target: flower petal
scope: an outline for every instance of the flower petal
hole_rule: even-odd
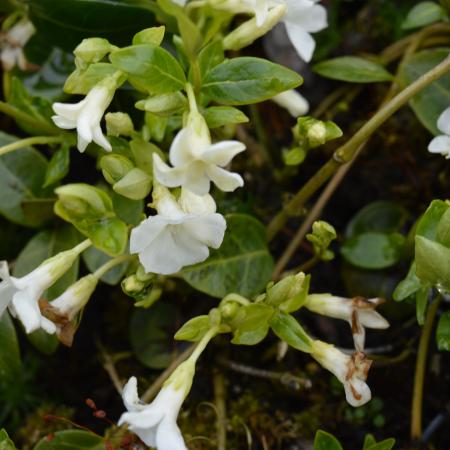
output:
[[[242,152],[246,149],[246,146],[242,143],[238,141],[222,141],[212,145],[203,153],[202,158],[205,161],[222,167],[228,165],[236,155]]]
[[[188,170],[186,170],[185,179],[183,187],[189,190],[195,194],[199,196],[203,196],[209,193],[210,187],[210,178],[206,175],[207,166],[205,162],[197,161],[192,163],[188,166]]]
[[[162,161],[159,155],[155,153],[153,155],[153,168],[155,177],[159,183],[167,187],[176,187],[181,186],[184,182],[186,174],[186,170],[184,167],[180,167],[172,168]]]
[[[428,151],[432,153],[437,153],[441,154],[446,157],[450,156],[450,136],[443,135],[435,137],[431,142],[430,142],[428,147]]]
[[[356,407],[361,406],[370,401],[371,397],[371,391],[369,387],[364,380],[357,379],[354,378],[349,381],[344,382],[344,386],[346,397],[347,402],[352,406]]]
[[[136,377],[131,377],[128,381],[123,388],[122,395],[123,401],[125,406],[129,412],[134,412],[141,411],[146,407],[140,401],[137,390],[137,381]]]
[[[70,120],[76,120],[79,114],[87,102],[85,98],[79,102],[74,104],[58,103],[58,102],[53,104],[52,107],[55,113],[60,116]]]
[[[65,117],[57,115],[55,115],[51,117],[56,126],[63,129],[72,129],[76,128],[77,124],[76,120],[72,119],[69,119]]]
[[[214,183],[218,188],[225,192],[231,192],[240,187],[244,186],[244,181],[240,175],[236,173],[232,173],[225,170],[219,167],[210,164],[207,168],[207,173],[209,177]]]
[[[197,217],[187,220],[183,225],[184,229],[195,239],[205,244],[209,247],[218,249],[222,243],[227,225],[223,216],[217,213],[213,213],[202,217]]]
[[[291,22],[285,22],[288,36],[300,57],[307,62],[311,60],[315,47],[315,41],[312,36],[301,27]]]
[[[39,329],[41,324],[41,315],[38,303],[39,294],[29,289],[25,289],[16,292],[13,297],[12,302],[13,308],[19,319],[23,324],[28,334]]]
[[[288,10],[285,17],[285,21],[289,22],[302,28],[308,32],[317,32],[327,27],[328,24],[327,19],[327,9],[321,5],[317,4],[312,0],[288,0]]]
[[[93,139],[95,143],[107,151],[112,151],[112,147],[111,145],[107,139],[103,134],[100,125],[96,127],[95,126],[93,133]]]
[[[164,229],[167,225],[167,221],[163,217],[158,215],[147,218],[131,231],[130,242],[130,253],[139,253],[143,249],[152,243],[159,235]]]
[[[4,312],[11,302],[14,295],[17,290],[12,283],[8,280],[5,280],[0,283],[0,319]]]
[[[158,450],[187,450],[185,443],[179,428],[174,420],[168,417],[167,416],[160,424],[157,430],[156,437],[156,446]]]
[[[438,120],[437,125],[440,131],[449,136],[450,136],[450,107],[448,107],[440,116]]]
[[[380,314],[376,311],[372,310],[365,310],[363,309],[358,311],[359,318],[361,325],[367,328],[378,329],[385,329],[390,327],[389,322]]]
[[[179,131],[172,142],[169,153],[169,159],[171,163],[174,167],[183,166],[190,163],[193,159],[191,144],[192,146],[192,132],[189,128],[184,128]]]
[[[153,407],[153,404],[145,406],[147,407],[141,411],[133,412],[126,412],[122,414],[118,422],[119,426],[125,423],[127,423],[130,429],[137,433],[138,429],[147,429],[155,426],[161,421],[164,416],[164,412],[162,409]]]

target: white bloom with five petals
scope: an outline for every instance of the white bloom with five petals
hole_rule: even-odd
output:
[[[437,123],[437,127],[443,134],[436,137],[429,143],[428,150],[432,153],[437,153],[442,155],[446,157],[446,159],[450,159],[450,107],[448,107],[440,116]]]
[[[25,70],[29,67],[23,49],[26,44],[35,32],[35,29],[32,23],[26,19],[22,19],[17,23],[2,36],[0,38],[0,59],[5,70],[9,71],[17,64],[21,70]]]
[[[178,385],[174,383],[169,383],[164,386],[151,404],[145,404],[139,399],[137,391],[137,381],[135,377],[132,377],[125,386],[122,394],[123,400],[128,412],[123,413],[118,422],[119,426],[127,423],[129,429],[137,435],[145,444],[158,450],[187,450],[181,433],[176,423],[178,414],[192,382],[188,382],[189,386],[187,389],[182,385]]]
[[[148,218],[132,230],[130,240],[130,253],[138,253],[140,261],[147,273],[170,274],[176,273],[183,267],[204,261],[209,255],[208,247],[219,248],[223,240],[226,227],[226,222],[223,216],[215,212],[216,206],[211,196],[197,196],[189,191],[183,189],[178,203],[167,189],[161,186],[156,186],[153,193],[154,205],[159,214]]]
[[[200,196],[209,193],[211,180],[221,191],[230,192],[241,186],[245,183],[239,174],[230,172],[224,169],[236,155],[245,150],[245,145],[237,141],[223,141],[215,144],[211,143],[209,130],[203,117],[197,112],[190,112],[187,126],[178,133],[171,145],[169,156],[170,161],[173,167],[168,166],[156,153],[153,155],[155,176],[159,183],[167,187],[176,187],[181,186]]]
[[[111,80],[104,80],[89,91],[86,97],[78,103],[74,104],[54,103],[52,108],[56,114],[52,118],[54,122],[59,128],[66,129],[77,129],[78,137],[78,150],[83,153],[90,142],[94,142],[107,151],[112,151],[111,145],[103,134],[100,123],[106,110],[110,104],[113,98],[115,90],[115,84],[111,87]]]
[[[312,350],[311,355],[326,369],[333,373],[344,386],[347,402],[354,407],[360,406],[368,402],[371,398],[371,392],[369,387],[366,382],[368,372],[372,363],[362,352],[356,352],[351,355],[346,355],[332,345],[317,340],[312,342]]]
[[[39,301],[45,290],[54,284],[71,266],[79,254],[90,245],[90,241],[85,241],[70,250],[65,251],[45,261],[30,273],[20,278],[10,276],[7,262],[3,260],[0,264],[0,276],[3,280],[0,284],[0,317],[8,307],[12,314],[17,317],[23,324],[28,334],[41,328],[51,334],[55,333],[56,327],[54,323],[42,315],[40,310]]]

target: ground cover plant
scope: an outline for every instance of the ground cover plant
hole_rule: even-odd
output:
[[[450,22],[450,2],[403,0],[0,0],[2,87],[0,114],[0,449],[69,450],[155,449],[160,450],[292,449],[336,450],[445,449],[450,447],[449,419],[450,281]]]

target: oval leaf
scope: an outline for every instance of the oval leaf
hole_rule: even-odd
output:
[[[96,434],[80,430],[67,430],[65,431],[56,432],[53,439],[49,440],[45,436],[34,448],[34,450],[106,450],[103,437]]]
[[[445,12],[441,6],[434,2],[430,1],[425,1],[418,4],[411,9],[402,25],[402,29],[411,29],[421,27],[442,20],[445,16]]]
[[[379,64],[373,62],[359,57],[344,56],[322,62],[314,66],[314,71],[327,78],[356,83],[369,83],[376,82],[391,81],[393,77],[384,67]]]

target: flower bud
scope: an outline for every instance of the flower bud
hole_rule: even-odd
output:
[[[309,276],[304,276],[306,275],[302,272],[295,275],[291,275],[286,277],[277,283],[268,287],[265,302],[270,305],[277,306],[284,312],[290,312],[294,311],[302,306],[306,300],[309,287]]]
[[[113,185],[113,190],[123,196],[133,200],[139,200],[145,198],[150,192],[152,185],[152,177],[139,168],[133,168],[119,181]]]
[[[253,43],[254,41],[263,36],[275,26],[286,13],[286,5],[277,5],[269,10],[266,18],[262,24],[259,27],[255,16],[238,27],[225,37],[223,43],[225,50],[239,50]]]
[[[165,116],[170,115],[185,108],[187,104],[187,101],[184,95],[179,92],[174,93],[170,93],[158,95],[149,98],[145,100],[138,101],[136,104],[136,108],[145,111],[150,112],[154,114]]]
[[[114,184],[119,181],[129,172],[134,168],[134,164],[126,157],[122,155],[118,154],[110,154],[102,157],[100,161],[100,167],[102,170],[103,175],[107,182],[113,185]]]
[[[325,122],[309,117],[302,117],[298,119],[297,124],[293,130],[295,139],[299,142],[301,146],[305,146],[307,149],[311,148],[315,148],[331,140],[338,138],[342,136],[342,132],[337,125],[330,121]]]
[[[110,44],[108,40],[101,38],[87,38],[82,41],[76,48],[74,51],[77,66],[83,69],[87,67],[87,65],[101,61],[106,55],[116,48],[116,47]]]
[[[305,115],[309,109],[309,104],[307,100],[299,93],[295,90],[290,90],[281,93],[273,97],[271,100],[287,110],[294,118]]]
[[[132,121],[129,115],[125,113],[119,112],[113,113],[107,113],[105,117],[107,130],[107,135],[116,137],[121,136],[130,136],[134,131],[134,126]]]

